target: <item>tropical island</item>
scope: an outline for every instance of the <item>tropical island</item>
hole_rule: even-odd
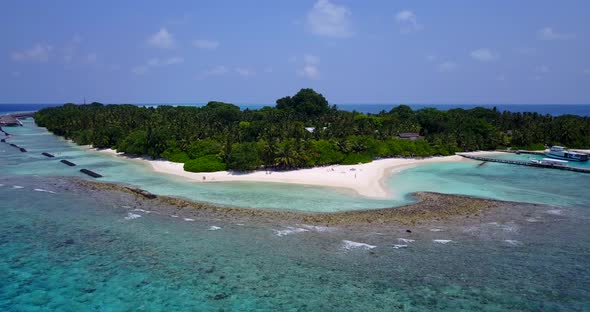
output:
[[[45,108],[35,114],[36,123],[54,133],[82,145],[91,145],[97,148],[111,148],[126,154],[147,156],[154,159],[161,158],[184,165],[184,170],[194,172],[208,172],[228,170],[247,171],[262,168],[278,170],[296,169],[339,164],[348,165],[370,162],[379,158],[444,156],[466,151],[508,149],[544,149],[546,145],[563,145],[574,148],[590,147],[590,118],[572,115],[554,116],[531,113],[500,112],[495,109],[477,108],[467,110],[458,108],[445,111],[429,108],[414,110],[404,104],[377,114],[368,114],[339,110],[336,105],[330,105],[324,96],[311,89],[302,89],[297,94],[278,99],[275,107],[266,107],[256,110],[244,109],[230,103],[210,102],[202,107],[171,106],[143,107],[132,105],[105,105],[98,103],[86,105],[66,104],[60,107]]]

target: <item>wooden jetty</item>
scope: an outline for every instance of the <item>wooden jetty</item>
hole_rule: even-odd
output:
[[[22,124],[15,116],[11,115],[2,115],[4,116],[0,116],[0,126],[22,126]]]
[[[499,150],[499,152],[511,153],[520,154],[526,154],[537,155],[541,155],[541,156],[545,154],[544,152],[533,151],[523,150]]]
[[[19,118],[25,119],[30,117],[34,117],[34,116],[36,112],[22,112],[18,113],[11,113],[7,115],[12,116],[18,119]]]
[[[517,165],[545,168],[562,170],[578,172],[583,173],[590,173],[590,168],[585,168],[575,167],[563,165],[558,165],[543,163],[535,163],[526,161],[516,160],[502,159],[486,157],[476,156],[464,154],[457,154],[460,156],[470,159],[486,162],[493,162]]]
[[[94,178],[99,178],[103,176],[99,174],[90,170],[86,169],[80,169],[80,173],[81,172],[90,176]]]

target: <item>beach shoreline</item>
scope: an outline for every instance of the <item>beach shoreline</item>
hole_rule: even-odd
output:
[[[353,165],[335,165],[285,171],[265,170],[257,170],[252,172],[240,173],[226,171],[197,173],[184,171],[182,163],[176,163],[165,160],[153,160],[142,157],[135,157],[120,153],[112,149],[99,149],[84,145],[86,149],[104,154],[140,162],[146,165],[155,172],[180,177],[193,182],[204,183],[227,182],[255,182],[294,184],[302,185],[326,187],[351,191],[363,197],[386,199],[394,196],[391,190],[386,187],[386,180],[393,175],[407,169],[426,164],[439,163],[472,161],[457,155],[432,157],[419,159],[415,158],[386,158],[373,161],[369,163]],[[470,154],[483,154],[487,155],[500,152],[487,152],[474,152]]]

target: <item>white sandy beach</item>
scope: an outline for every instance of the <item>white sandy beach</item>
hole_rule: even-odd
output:
[[[103,149],[99,150],[90,148],[99,152],[140,161],[146,163],[156,172],[178,176],[200,183],[223,182],[260,182],[287,183],[342,188],[354,191],[363,196],[377,198],[386,198],[391,196],[383,181],[392,174],[411,167],[429,163],[471,161],[457,155],[419,159],[393,158],[376,160],[370,163],[354,165],[337,165],[287,171],[267,171],[261,170],[248,173],[234,173],[227,171],[200,173],[196,173],[184,171],[183,164],[162,160],[151,160],[140,158],[130,158],[111,149]],[[471,154],[489,154],[493,152],[476,152]]]

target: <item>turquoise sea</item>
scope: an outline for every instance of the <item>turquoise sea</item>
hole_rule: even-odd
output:
[[[0,311],[400,311],[584,311],[590,307],[590,198],[588,191],[590,176],[578,173],[469,161],[460,163],[432,164],[407,169],[394,176],[387,182],[396,196],[386,200],[370,200],[346,192],[314,187],[253,183],[199,184],[153,173],[142,164],[88,151],[51,134],[28,119],[23,127],[5,129],[12,134],[8,141],[28,149],[26,154],[6,144],[0,146]],[[68,177],[86,178],[77,171],[81,167],[95,170],[106,176],[101,180],[130,184],[161,194],[169,194],[225,205],[248,207],[330,212],[398,206],[414,201],[408,194],[417,191],[435,191],[551,205],[522,215],[516,214],[474,225],[413,226],[410,234],[400,229],[376,226],[361,228],[348,227],[328,228],[294,224],[237,223],[231,220],[207,219],[187,220],[149,212],[156,207],[135,207],[135,202],[121,195],[95,196],[69,182]],[[59,159],[68,159],[80,165],[72,168],[59,163]],[[57,155],[54,160],[42,156],[41,151]],[[347,240],[369,245],[351,245]]]

